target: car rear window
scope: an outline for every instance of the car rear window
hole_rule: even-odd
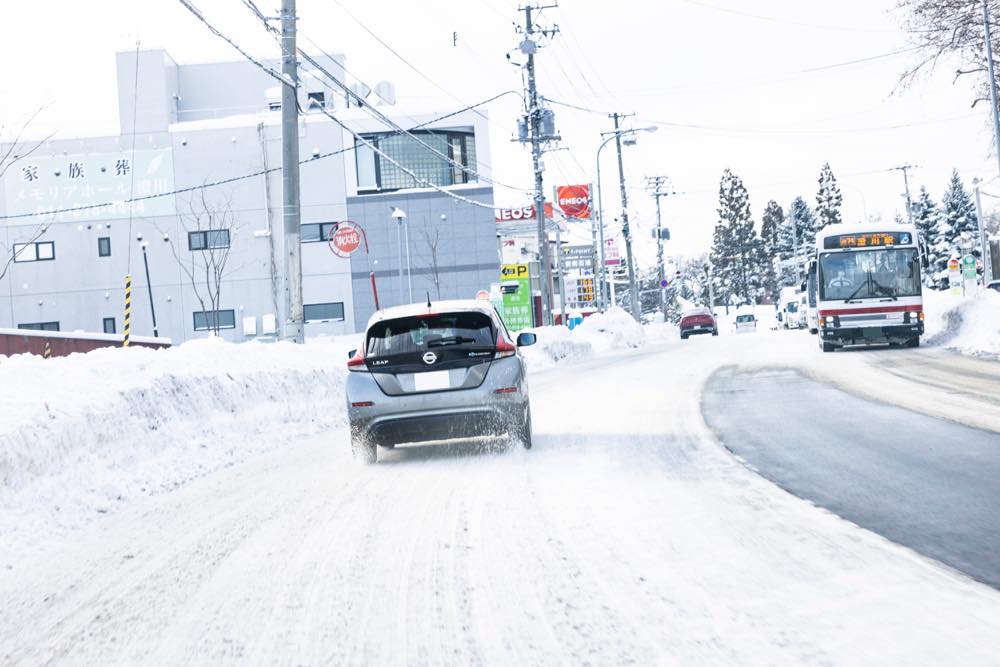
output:
[[[378,357],[445,349],[491,348],[495,346],[495,333],[491,318],[484,313],[472,312],[459,312],[399,318],[378,323],[369,328],[366,347],[366,356]]]
[[[736,321],[741,323],[750,322],[754,321],[754,315],[740,315],[736,317]]]

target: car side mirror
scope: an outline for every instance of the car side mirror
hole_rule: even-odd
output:
[[[357,349],[353,349],[348,352],[348,357],[349,359],[354,357],[356,355],[357,351]]]
[[[532,333],[522,333],[518,335],[516,342],[518,347],[530,346],[535,344],[537,342],[537,338],[536,334]]]

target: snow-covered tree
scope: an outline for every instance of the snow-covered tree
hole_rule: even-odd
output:
[[[970,193],[965,189],[957,170],[953,171],[942,200],[941,208],[930,249],[931,269],[930,273],[935,277],[936,287],[941,288],[947,287],[947,260],[953,256],[960,256],[968,251],[963,249],[963,244],[973,243],[972,255],[981,258],[978,230],[978,223],[974,201]]]
[[[842,195],[829,163],[824,163],[818,180],[819,184],[819,189],[817,193],[817,206],[816,211],[818,219],[818,225],[817,229],[821,229],[830,224],[838,224],[842,222],[840,209],[842,205]]]
[[[723,173],[720,183],[719,196],[718,221],[715,228],[711,255],[716,292],[727,305],[735,299],[737,303],[756,303],[762,292],[764,254],[761,241],[758,236],[751,217],[748,193],[740,178],[727,169]]]
[[[781,261],[780,252],[780,239],[782,227],[785,223],[784,211],[776,201],[770,199],[762,216],[761,233],[761,239],[764,256],[765,286],[765,291],[773,300],[777,299],[779,289],[780,265]]]
[[[922,186],[912,208],[913,221],[929,255],[929,265],[936,268],[939,259],[935,256],[932,247],[937,237],[938,221],[940,213],[938,206],[931,198],[926,186]],[[924,284],[928,286],[935,286],[935,279],[932,275],[933,271],[927,271],[924,275]],[[902,217],[897,214],[899,221],[903,222]],[[947,263],[947,257],[943,261]]]

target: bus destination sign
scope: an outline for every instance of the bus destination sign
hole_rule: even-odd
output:
[[[880,247],[889,247],[897,245],[912,245],[912,235],[908,232],[876,232],[872,233],[848,234],[830,236],[824,239],[824,249],[834,249]]]

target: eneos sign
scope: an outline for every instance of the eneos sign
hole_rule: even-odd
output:
[[[572,219],[590,219],[591,215],[590,208],[590,184],[585,185],[576,185],[556,186],[555,191],[556,204],[565,217]]]

